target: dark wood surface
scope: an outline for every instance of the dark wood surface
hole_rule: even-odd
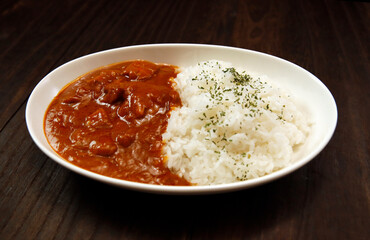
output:
[[[359,1],[314,0],[310,1],[283,0],[267,1],[192,1],[99,1],[67,0],[61,1],[1,0],[0,5],[0,209],[0,239],[370,239],[369,103],[370,3]],[[112,187],[83,177],[69,171],[56,164],[39,150],[31,139],[26,128],[24,112],[28,97],[35,85],[49,72],[63,63],[86,54],[117,47],[149,43],[206,43],[232,46],[255,50],[278,56],[301,66],[316,75],[331,91],[336,100],[339,117],[336,132],[327,147],[311,162],[299,170],[277,181],[255,188],[232,193],[206,196],[169,196],[140,193]]]

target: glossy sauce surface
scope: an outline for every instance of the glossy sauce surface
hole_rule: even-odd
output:
[[[50,105],[45,115],[44,130],[50,144],[58,154],[68,161],[84,169],[107,176],[132,181],[154,184],[171,185],[191,185],[185,180],[172,173],[166,168],[162,154],[162,136],[167,126],[167,122],[171,108],[181,106],[181,101],[179,95],[172,87],[172,80],[177,74],[177,67],[169,65],[152,63],[147,61],[136,60],[119,63],[98,69],[80,77],[64,88],[55,98]]]

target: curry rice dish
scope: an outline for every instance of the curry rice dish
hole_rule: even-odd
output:
[[[126,180],[153,184],[170,185],[205,185],[226,183],[245,180],[265,175],[291,164],[295,146],[303,143],[308,135],[310,125],[303,113],[298,110],[291,98],[279,88],[274,86],[265,79],[254,78],[228,63],[214,60],[200,63],[195,66],[183,69],[167,64],[157,64],[141,60],[135,60],[118,63],[97,69],[78,78],[61,90],[50,105],[45,115],[44,128],[49,143],[58,154],[66,160],[80,167],[99,174]]]

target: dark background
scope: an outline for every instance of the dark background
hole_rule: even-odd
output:
[[[243,0],[213,1],[103,1],[69,0],[63,1],[1,0],[0,8],[0,239],[370,239],[369,128],[369,103],[370,3],[358,1],[312,0],[308,1],[286,0],[264,1]],[[40,151],[32,141],[27,130],[24,117],[26,102],[33,88],[46,74],[61,64],[86,54],[117,47],[150,43],[181,43],[206,43],[239,47],[268,53],[285,59],[301,66],[314,74],[329,88],[336,100],[339,115],[337,129],[332,139],[324,150],[306,166],[282,179],[262,186],[233,193],[204,196],[169,196],[140,193],[116,188],[82,177],[59,166]]]

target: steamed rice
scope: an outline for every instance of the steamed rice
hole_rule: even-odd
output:
[[[240,69],[236,69],[229,63],[215,60],[211,60],[183,69],[175,80],[175,88],[179,92],[183,106],[172,111],[168,124],[167,130],[163,137],[165,143],[164,153],[167,157],[167,166],[175,173],[196,185],[207,185],[236,182],[260,177],[278,170],[292,164],[294,147],[305,142],[310,129],[310,125],[303,113],[299,110],[290,96],[265,77],[252,77]]]

